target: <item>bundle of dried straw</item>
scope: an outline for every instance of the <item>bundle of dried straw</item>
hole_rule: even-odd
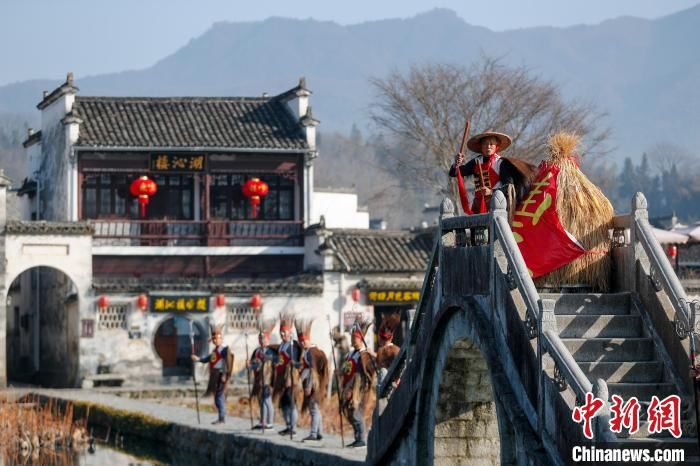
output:
[[[609,238],[608,231],[611,226],[614,214],[612,205],[599,188],[592,183],[580,169],[574,157],[579,143],[579,136],[561,131],[548,139],[549,163],[557,166],[560,170],[557,181],[557,194],[556,209],[562,226],[577,239],[588,250],[585,255],[537,280],[537,285],[556,286],[578,284],[591,286],[594,291],[604,292],[609,290],[611,270],[611,263],[609,253]]]

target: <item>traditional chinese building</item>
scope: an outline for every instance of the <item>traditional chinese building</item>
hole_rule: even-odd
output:
[[[70,250],[52,246],[51,253],[66,254],[65,266],[29,270],[15,280],[11,293],[17,309],[7,320],[8,346],[18,349],[7,357],[10,376],[40,371],[61,359],[76,361],[43,380],[52,385],[77,385],[102,370],[130,375],[143,381],[191,374],[190,351],[206,351],[210,324],[225,325],[225,341],[232,346],[241,365],[246,341],[252,348],[256,343],[256,325],[259,314],[272,317],[284,311],[317,316],[312,332],[321,346],[329,347],[328,324],[350,323],[355,314],[394,306],[406,312],[416,303],[431,240],[424,235],[370,231],[368,213],[357,206],[357,196],[351,192],[313,191],[313,160],[317,157],[316,128],[304,79],[293,89],[272,97],[82,97],[70,73],[63,84],[43,97],[37,106],[41,113],[41,131],[31,132],[25,142],[30,174],[20,190],[28,217],[75,227],[91,237],[88,265],[80,265],[90,285],[74,283]],[[47,355],[48,340],[60,342]],[[262,183],[268,193],[253,198]],[[66,311],[69,296],[74,304],[71,311]],[[363,291],[359,297],[352,290],[360,286]]]

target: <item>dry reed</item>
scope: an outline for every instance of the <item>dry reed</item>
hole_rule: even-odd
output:
[[[60,459],[74,449],[78,449],[87,443],[86,421],[73,421],[73,408],[71,404],[61,408],[52,399],[42,405],[37,397],[28,397],[16,402],[0,402],[0,456],[7,458],[12,462],[18,463],[25,458],[31,457],[34,461],[38,461],[42,464],[69,464]]]
[[[573,284],[589,285],[595,291],[605,292],[609,290],[611,267],[608,230],[611,226],[614,214],[612,205],[599,188],[592,183],[579,168],[575,160],[576,150],[579,143],[579,136],[561,131],[548,139],[549,163],[558,166],[560,170],[557,181],[557,194],[556,209],[562,226],[584,246],[588,252],[574,261],[536,280],[538,286],[559,286]]]

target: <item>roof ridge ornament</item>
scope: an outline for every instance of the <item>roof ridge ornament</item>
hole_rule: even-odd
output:
[[[320,122],[321,121],[314,118],[313,119],[312,108],[310,105],[307,107],[306,114],[299,120],[303,127],[317,126]]]

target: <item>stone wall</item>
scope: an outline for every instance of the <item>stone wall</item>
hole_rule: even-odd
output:
[[[500,446],[498,424],[491,385],[491,381],[485,359],[473,343],[466,340],[460,340],[455,343],[448,355],[442,373],[435,412],[434,449],[434,462],[435,466],[450,465],[475,465],[500,464]]]

